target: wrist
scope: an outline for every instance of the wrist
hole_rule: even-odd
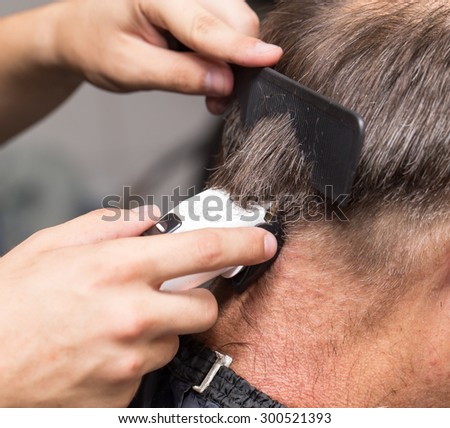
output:
[[[62,30],[67,24],[65,17],[67,14],[67,10],[70,6],[69,2],[63,1],[49,4],[36,10],[37,15],[35,18],[35,36],[31,45],[31,52],[30,56],[37,67],[49,69],[56,71],[60,70],[70,79],[82,81],[82,77],[66,60],[67,54],[67,50],[70,50]]]

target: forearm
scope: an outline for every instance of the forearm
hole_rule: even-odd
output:
[[[71,71],[63,68],[59,63],[58,52],[56,46],[56,31],[58,19],[64,4],[57,3],[23,13],[0,19],[0,143],[12,137],[27,127],[39,120],[63,102],[81,83],[81,78]]]

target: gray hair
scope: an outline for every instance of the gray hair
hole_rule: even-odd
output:
[[[314,227],[325,230],[342,249],[338,254],[345,258],[349,267],[364,274],[382,271],[400,278],[417,268],[417,251],[435,247],[444,236],[448,246],[450,191],[450,5],[441,1],[373,1],[369,2],[282,0],[263,24],[263,39],[283,47],[285,54],[275,69],[337,102],[360,113],[367,123],[366,138],[349,204],[344,211],[348,222],[334,221],[332,227],[319,222]],[[283,224],[289,241],[301,232],[308,218],[301,214],[309,211],[305,205],[318,195],[308,186],[310,169],[298,147],[294,130],[286,116],[261,120],[252,130],[243,127],[239,118],[239,109],[236,104],[227,118],[220,160],[208,186],[224,188],[239,197],[281,201]],[[316,212],[324,208],[317,204]],[[448,226],[443,233],[442,224]]]

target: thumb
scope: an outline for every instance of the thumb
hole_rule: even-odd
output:
[[[107,208],[96,210],[79,217],[60,225],[39,231],[29,239],[27,243],[37,250],[47,250],[60,247],[93,244],[103,241],[136,236],[140,235],[151,227],[157,222],[160,212],[158,207],[149,205],[130,210],[126,210]]]

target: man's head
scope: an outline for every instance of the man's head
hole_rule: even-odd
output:
[[[281,311],[283,306],[289,313],[287,330],[317,349],[312,353],[299,354],[299,366],[310,366],[314,357],[323,375],[328,369],[330,354],[347,366],[345,353],[357,344],[361,354],[358,361],[370,362],[363,350],[375,352],[372,345],[377,344],[379,351],[403,362],[391,366],[384,362],[382,372],[396,369],[411,397],[410,379],[421,379],[416,388],[417,404],[450,404],[450,366],[450,156],[450,6],[447,1],[320,1],[282,0],[263,24],[264,40],[282,46],[285,53],[277,70],[360,114],[366,121],[366,138],[349,204],[344,210],[347,220],[325,218],[326,204],[320,204],[309,184],[310,168],[299,149],[295,132],[288,116],[262,120],[252,129],[245,129],[241,124],[237,105],[230,112],[224,135],[222,159],[210,182],[210,186],[224,188],[239,197],[276,201],[280,208],[280,217],[287,239],[283,252],[271,271],[239,302],[242,313]],[[397,382],[386,393],[392,403],[405,404],[413,399],[394,397],[402,387]],[[421,398],[429,388],[435,392],[427,402]]]

